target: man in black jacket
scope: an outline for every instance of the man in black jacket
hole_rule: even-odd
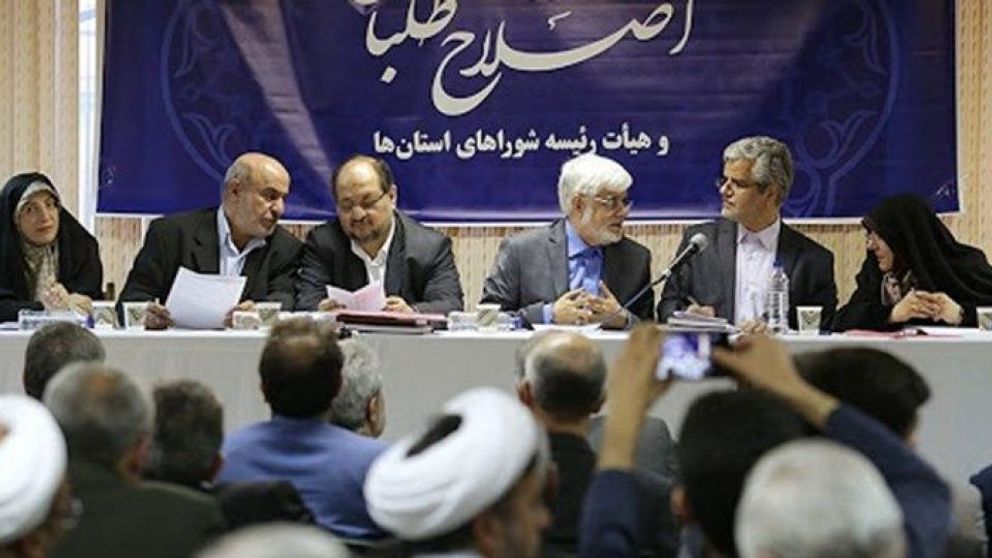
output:
[[[146,329],[162,329],[173,324],[168,310],[159,303],[166,301],[180,266],[199,273],[244,276],[247,280],[238,309],[251,309],[255,301],[279,301],[283,310],[293,310],[295,273],[298,267],[302,243],[278,225],[290,187],[290,175],[278,160],[260,153],[245,153],[234,161],[225,175],[221,206],[157,219],[149,227],[144,243],[129,274],[119,301],[150,301]]]

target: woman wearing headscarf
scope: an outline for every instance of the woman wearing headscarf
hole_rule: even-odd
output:
[[[848,304],[839,310],[835,316],[834,329],[838,331],[853,329],[894,330],[907,324],[924,325],[976,326],[976,306],[992,305],[992,268],[981,250],[956,241],[951,233],[922,199],[911,195],[898,195],[885,200],[875,207],[863,221],[867,236],[867,256],[857,277],[857,287]]]
[[[71,310],[86,313],[91,311],[92,299],[101,297],[103,274],[97,242],[61,205],[59,195],[48,177],[39,173],[24,173],[12,177],[0,192],[0,290],[0,322],[17,320],[18,311],[24,309]]]

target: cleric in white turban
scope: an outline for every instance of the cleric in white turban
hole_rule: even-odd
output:
[[[0,398],[0,555],[28,556],[43,555],[59,530],[59,510],[68,499],[65,478],[67,454],[63,435],[51,414],[41,403],[29,397],[17,394],[2,394]]]
[[[369,470],[364,490],[369,513],[375,522],[408,543],[411,553],[450,554],[491,557],[510,556],[524,558],[536,556],[540,547],[541,532],[550,523],[550,516],[544,500],[549,460],[546,434],[523,405],[507,393],[491,388],[477,388],[457,396],[445,405],[440,416],[419,432],[400,441],[377,459]]]

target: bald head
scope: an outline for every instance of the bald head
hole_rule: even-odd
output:
[[[285,198],[289,195],[290,179],[288,171],[277,159],[261,153],[251,152],[240,155],[231,165],[225,176],[222,196],[224,211],[236,243],[243,239],[245,243],[252,238],[263,238],[271,235],[284,211]]]
[[[536,406],[542,411],[558,420],[569,421],[583,420],[596,411],[602,399],[607,367],[599,346],[584,336],[572,333],[557,332],[543,337],[532,347],[525,360],[524,381],[528,383]]]

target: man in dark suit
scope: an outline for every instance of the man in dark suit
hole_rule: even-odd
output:
[[[363,155],[354,155],[338,166],[331,177],[331,192],[335,202],[337,218],[313,229],[307,237],[297,289],[297,308],[307,310],[332,310],[343,305],[327,296],[327,285],[353,291],[376,281],[382,285],[387,299],[383,310],[400,312],[445,313],[463,308],[463,294],[448,237],[421,225],[396,209],[397,189],[392,173],[384,160]]]
[[[128,276],[118,301],[151,301],[145,327],[149,329],[163,329],[173,324],[168,310],[159,303],[166,301],[180,266],[199,273],[244,276],[248,279],[236,310],[252,309],[255,301],[279,301],[283,310],[292,310],[294,303],[294,281],[303,244],[277,224],[283,213],[285,198],[289,195],[290,175],[278,160],[260,153],[245,153],[232,163],[225,176],[221,207],[155,219],[150,225],[143,245]]]
[[[631,175],[615,161],[593,154],[583,154],[563,164],[558,186],[560,206],[566,217],[547,226],[504,239],[492,270],[484,283],[482,303],[499,303],[503,310],[518,311],[531,324],[555,323],[562,324],[603,323],[604,327],[623,328],[637,319],[652,319],[654,297],[650,288],[636,299],[631,299],[650,283],[650,253],[647,248],[624,236],[622,226],[631,206],[627,193],[632,183]]]
[[[740,139],[726,148],[723,155],[723,172],[716,182],[722,199],[721,220],[687,227],[678,251],[684,249],[695,234],[702,233],[709,238],[709,248],[693,258],[666,282],[657,308],[658,320],[663,323],[676,311],[684,310],[701,315],[722,317],[751,331],[763,329],[762,317],[765,297],[774,265],[781,265],[789,279],[789,324],[794,330],[797,326],[796,311],[797,306],[822,306],[821,328],[829,329],[837,303],[832,252],[783,223],[780,217],[780,209],[787,197],[794,177],[791,153],[785,144],[772,138],[759,136]]]
[[[140,477],[151,433],[153,409],[135,383],[122,372],[97,363],[83,363],[70,366],[54,377],[46,390],[44,400],[65,435],[69,456],[68,474],[73,494],[81,503],[83,512],[76,527],[66,533],[50,555],[58,558],[98,556],[109,558],[131,556],[158,557],[189,556],[222,532],[225,526],[219,507],[213,499],[182,487],[142,481]]]

